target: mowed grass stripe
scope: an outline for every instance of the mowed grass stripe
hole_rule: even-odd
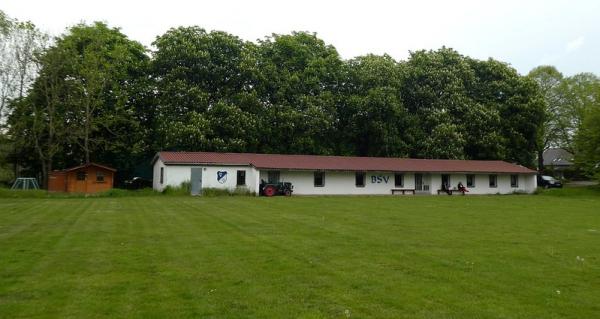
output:
[[[600,236],[589,229],[598,228],[597,197],[581,196],[577,199],[546,196],[379,197],[203,198],[156,196],[146,198],[54,199],[18,201],[14,209],[26,211],[22,221],[15,217],[14,210],[0,216],[3,226],[13,233],[8,241],[0,241],[0,263],[11,264],[11,268],[0,268],[0,313],[15,317],[122,317],[155,318],[219,317],[230,318],[281,317],[327,318],[340,317],[451,318],[460,317],[493,318],[530,318],[591,317],[598,312],[599,261],[598,252]],[[37,258],[5,259],[24,246],[41,253]]]
[[[402,209],[407,203],[404,198],[391,202],[384,199],[370,198],[367,205],[359,205],[353,210],[357,214],[347,214],[347,212],[340,212],[344,217],[343,223],[337,221],[338,225],[349,224],[353,226],[352,232],[354,238],[360,238],[360,240],[348,242],[355,247],[356,252],[353,257],[359,262],[349,266],[350,273],[344,282],[354,282],[353,290],[365,290],[364,293],[371,296],[382,287],[389,285],[390,290],[394,289],[393,284],[401,286],[405,283],[407,276],[402,276],[404,271],[408,272],[413,276],[422,271],[407,269],[403,264],[407,257],[404,253],[410,244],[395,241],[395,237],[404,235],[402,229],[388,233],[382,233],[374,237],[369,235],[378,224],[389,224],[388,217],[398,214],[402,214]],[[402,272],[396,272],[398,278],[379,278],[376,274],[386,267],[394,267],[394,265],[404,268]],[[334,224],[334,221],[324,222],[327,217],[323,216],[323,225]],[[367,285],[361,285],[361,278],[366,283],[371,281],[371,288]],[[387,295],[378,296],[379,303]],[[400,296],[396,295],[393,300],[398,303]],[[345,264],[335,266],[343,269]],[[370,258],[359,258],[362,256],[373,256]],[[425,279],[429,275],[421,276],[421,280]],[[417,255],[410,258],[424,258]],[[336,225],[332,229],[342,229]],[[388,299],[388,304],[392,303],[392,299]],[[434,306],[440,308],[439,303]]]
[[[5,245],[16,252],[9,261],[14,264],[2,268],[14,282],[2,287],[6,289],[6,295],[2,292],[2,300],[6,301],[17,310],[18,316],[27,317],[49,313],[44,301],[58,300],[58,302],[52,302],[51,309],[56,309],[65,298],[55,298],[55,295],[62,295],[67,290],[54,290],[53,286],[64,274],[53,270],[58,269],[64,269],[62,263],[72,259],[64,253],[63,247],[70,244],[65,238],[78,224],[81,217],[85,212],[86,206],[90,206],[92,202],[59,202],[59,206],[53,201],[46,201],[42,207],[34,207],[38,214],[33,217],[34,222],[27,229],[21,233],[22,237],[14,237],[8,241],[2,241],[3,252]],[[21,300],[31,302],[27,307],[22,307]],[[22,289],[23,283],[29,283],[33,285],[26,285],[27,289]],[[4,295],[10,297],[5,299]]]
[[[506,217],[503,218],[513,218],[513,215],[512,217],[510,213],[504,216]],[[438,279],[437,277],[436,280]],[[448,213],[447,211],[446,213]],[[510,295],[509,293],[508,295]],[[479,268],[479,265],[478,266]]]
[[[269,216],[272,221],[262,220],[262,225],[274,224],[278,230],[274,237],[266,233],[261,236],[258,243],[270,249],[264,253],[274,256],[270,264],[275,266],[269,271],[272,279],[268,283],[270,287],[278,287],[286,298],[275,302],[286,304],[295,304],[302,303],[309,298],[313,288],[320,288],[327,286],[327,282],[343,282],[343,272],[330,268],[326,263],[320,262],[319,257],[323,250],[322,243],[324,236],[326,242],[330,239],[347,241],[345,238],[340,238],[339,233],[320,226],[296,220],[291,224],[285,216],[290,213],[289,208],[282,211],[282,218],[273,220],[273,215]],[[326,295],[319,295],[319,305],[311,305],[326,311],[330,314],[342,312],[350,306],[339,305],[335,298],[330,298]],[[348,294],[354,295],[359,291],[352,291],[343,285],[327,287],[333,289],[339,297]],[[290,294],[288,282],[291,281],[298,283],[292,294]],[[285,243],[277,239],[283,234],[290,239]],[[258,219],[265,216],[260,212],[251,216]],[[308,229],[308,233],[298,231]],[[269,204],[262,200],[261,205]],[[236,220],[240,220],[239,216],[234,216]],[[285,225],[292,225],[286,229]]]
[[[17,199],[13,205],[3,205],[3,213],[0,217],[0,241],[8,240],[13,236],[17,235],[21,232],[29,230],[31,226],[44,220],[46,217],[40,213],[44,211],[44,207],[47,205],[47,201],[42,200],[34,202],[32,205],[28,205],[24,207],[23,203],[28,200]]]

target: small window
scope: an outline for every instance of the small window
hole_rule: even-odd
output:
[[[104,172],[100,171],[97,171],[96,174],[96,182],[104,182],[105,180],[105,176]]]
[[[467,174],[466,177],[467,184],[467,188],[474,188],[475,186],[475,175],[471,174]]]
[[[366,172],[356,172],[355,177],[355,183],[356,187],[365,187]]]
[[[279,183],[280,179],[280,172],[278,171],[268,171],[268,183]]]
[[[325,182],[324,179],[325,179],[324,172],[314,172],[314,186],[317,187],[323,187]]]
[[[84,171],[78,171],[76,174],[76,179],[80,181],[82,181],[86,179],[86,172]]]
[[[396,173],[394,176],[395,183],[395,187],[403,187],[403,174],[399,173]]]
[[[518,175],[511,175],[511,187],[514,188],[518,188]]]
[[[441,189],[444,190],[450,189],[451,188],[450,183],[450,175],[448,174],[442,174],[441,177],[442,185]]]
[[[164,167],[161,167],[160,170],[160,184],[163,184],[164,180]]]
[[[489,175],[489,187],[492,188],[496,188],[497,186],[497,175]]]
[[[236,185],[239,186],[245,186],[246,184],[246,171],[244,170],[238,170],[237,173],[237,181]]]

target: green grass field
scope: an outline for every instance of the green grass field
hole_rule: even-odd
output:
[[[228,197],[203,198],[156,196],[89,198],[0,198],[0,318],[91,318],[98,317],[169,318],[207,317],[215,318],[600,318],[600,196],[595,191],[566,192],[557,191],[531,196],[302,197],[280,198]]]

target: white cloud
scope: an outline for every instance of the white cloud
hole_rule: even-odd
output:
[[[579,37],[567,43],[566,48],[566,52],[572,52],[577,50],[583,46],[585,38],[583,37],[585,36],[579,36]]]

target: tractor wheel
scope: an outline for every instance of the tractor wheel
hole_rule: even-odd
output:
[[[291,196],[292,194],[291,190],[287,189],[284,191],[284,195],[287,196]]]
[[[270,197],[274,196],[276,192],[275,187],[271,186],[268,186],[264,188],[263,193],[265,196]]]

